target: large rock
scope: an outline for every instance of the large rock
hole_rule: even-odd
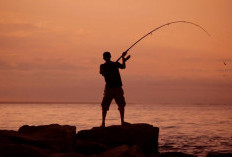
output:
[[[25,125],[19,128],[18,133],[24,136],[25,138],[26,139],[32,141],[31,143],[32,145],[43,146],[54,151],[61,152],[65,152],[70,151],[72,150],[75,143],[76,128],[75,126],[71,126],[65,125],[64,126],[56,124],[50,124],[52,125],[35,126],[31,126]]]
[[[93,142],[105,145],[111,148],[115,147],[126,144],[124,145],[132,146],[137,145],[139,149],[143,152],[147,153],[158,152],[158,140],[159,128],[153,126],[148,124],[129,124],[131,125],[126,125],[122,126],[116,125],[103,128],[97,127],[94,128],[90,130],[83,130],[78,132],[76,138],[78,140]]]

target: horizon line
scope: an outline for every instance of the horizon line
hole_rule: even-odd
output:
[[[88,101],[84,102],[86,101],[81,102],[83,101],[69,101],[71,102],[67,101],[0,101],[0,104],[101,104],[101,102],[86,102]],[[128,102],[128,104],[135,104],[132,102]],[[114,103],[113,101],[112,103]]]

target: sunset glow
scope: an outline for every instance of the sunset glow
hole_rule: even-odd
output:
[[[204,27],[211,34],[210,38],[201,30],[191,25],[185,24],[175,24],[161,29],[142,41],[129,51],[131,58],[127,63],[127,69],[121,72],[127,102],[146,102],[150,103],[157,102],[166,103],[170,102],[197,103],[202,102],[228,104],[232,104],[232,56],[232,0],[180,0],[176,1],[170,0],[147,0],[143,1],[135,0],[104,0],[96,1],[88,0],[84,1],[76,0],[41,0],[37,1],[29,0],[0,0],[0,101],[42,101],[65,102],[101,102],[104,86],[104,79],[99,73],[99,66],[104,62],[101,54],[105,51],[110,51],[115,61],[127,48],[142,36],[156,27],[168,22],[179,20],[184,20],[194,22]]]

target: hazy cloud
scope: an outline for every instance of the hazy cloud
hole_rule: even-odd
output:
[[[0,32],[6,34],[8,33],[22,31],[27,32],[38,31],[42,31],[46,29],[42,27],[34,24],[28,23],[0,23]]]
[[[32,62],[27,61],[22,62],[22,61],[12,64],[11,64],[8,62],[1,60],[0,61],[0,69],[3,70],[11,70],[28,71],[45,70],[65,71],[77,71],[86,69],[88,68],[82,65],[77,65],[70,63],[60,61],[56,60],[47,60],[47,62],[44,60],[45,61],[35,62],[30,61]]]

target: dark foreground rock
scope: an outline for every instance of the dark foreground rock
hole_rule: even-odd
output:
[[[25,125],[20,127],[18,131],[10,131],[4,130],[0,131],[0,157],[11,156],[21,156],[28,157],[26,156],[40,157],[45,156],[49,157],[54,156],[83,156],[87,155],[94,156],[108,156],[111,154],[115,156],[135,156],[135,154],[140,156],[145,153],[158,153],[158,140],[159,128],[153,126],[148,124],[133,124],[122,126],[111,126],[103,128],[94,128],[90,130],[86,130],[80,131],[76,134],[76,127],[72,126],[53,124],[49,125],[37,126],[31,126]]]

